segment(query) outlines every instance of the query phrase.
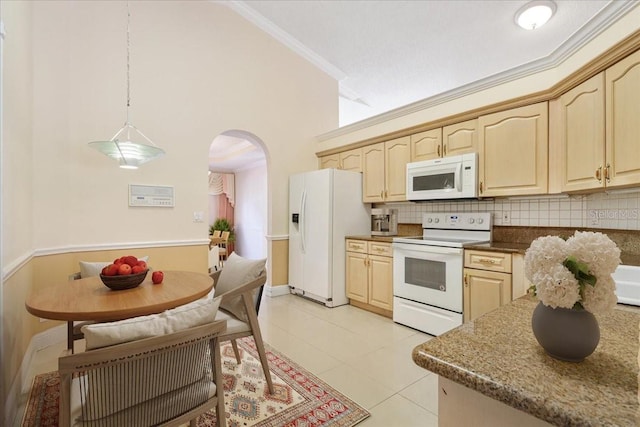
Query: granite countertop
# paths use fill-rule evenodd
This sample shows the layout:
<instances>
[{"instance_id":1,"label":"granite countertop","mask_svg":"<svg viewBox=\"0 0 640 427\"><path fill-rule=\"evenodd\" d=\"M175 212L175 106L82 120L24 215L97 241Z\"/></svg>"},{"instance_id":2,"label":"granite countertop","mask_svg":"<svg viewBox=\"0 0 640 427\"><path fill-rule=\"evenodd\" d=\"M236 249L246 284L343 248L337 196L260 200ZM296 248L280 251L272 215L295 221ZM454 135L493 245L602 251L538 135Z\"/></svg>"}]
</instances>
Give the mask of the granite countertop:
<instances>
[{"instance_id":1,"label":"granite countertop","mask_svg":"<svg viewBox=\"0 0 640 427\"><path fill-rule=\"evenodd\" d=\"M581 363L563 362L548 356L536 341L531 329L531 315L537 303L531 296L524 296L485 315L416 347L413 351L413 359L416 364L437 374L557 426L625 426L640 425L640 411L638 399L638 364L640 312L636 307L620 306L607 315L598 317L601 333L601 340L595 352Z\"/></svg>"}]
</instances>

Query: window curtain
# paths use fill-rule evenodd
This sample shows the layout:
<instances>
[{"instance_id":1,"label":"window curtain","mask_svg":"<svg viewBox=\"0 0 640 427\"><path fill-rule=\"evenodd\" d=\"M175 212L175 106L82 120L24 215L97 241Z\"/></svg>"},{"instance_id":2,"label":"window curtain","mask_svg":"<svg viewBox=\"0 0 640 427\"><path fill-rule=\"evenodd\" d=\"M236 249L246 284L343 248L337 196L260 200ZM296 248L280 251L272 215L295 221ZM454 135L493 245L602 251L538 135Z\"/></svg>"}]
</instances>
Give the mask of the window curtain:
<instances>
[{"instance_id":1,"label":"window curtain","mask_svg":"<svg viewBox=\"0 0 640 427\"><path fill-rule=\"evenodd\" d=\"M218 209L216 218L225 218L233 228L234 220L235 190L235 176L231 174L216 173L212 172L209 175L209 195L218 198L217 203Z\"/></svg>"}]
</instances>

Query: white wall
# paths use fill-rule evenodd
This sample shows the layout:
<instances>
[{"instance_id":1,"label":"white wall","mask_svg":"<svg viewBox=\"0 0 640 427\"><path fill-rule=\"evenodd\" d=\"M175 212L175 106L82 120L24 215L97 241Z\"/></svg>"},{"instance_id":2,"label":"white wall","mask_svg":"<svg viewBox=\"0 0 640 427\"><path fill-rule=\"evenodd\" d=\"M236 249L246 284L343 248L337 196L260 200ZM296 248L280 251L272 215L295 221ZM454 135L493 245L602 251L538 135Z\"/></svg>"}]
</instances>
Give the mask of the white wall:
<instances>
[{"instance_id":1,"label":"white wall","mask_svg":"<svg viewBox=\"0 0 640 427\"><path fill-rule=\"evenodd\" d=\"M266 165L246 170L238 171L235 174L236 193L235 220L234 228L235 234L235 251L241 256L252 259L266 258L267 254L266 236L267 224L267 172Z\"/></svg>"},{"instance_id":2,"label":"white wall","mask_svg":"<svg viewBox=\"0 0 640 427\"><path fill-rule=\"evenodd\" d=\"M111 137L125 120L126 3L118 1L64 2L34 2L34 151L33 194L35 217L32 224L35 248L112 243L201 239L207 235L208 223L193 223L193 211L207 211L207 157L211 139L229 129L245 130L259 137L266 145L272 168L268 200L271 217L267 232L282 234L287 233L287 184L289 174L316 168L311 142L314 136L337 126L337 83L224 6L213 2L152 1L131 3L131 121L167 152L166 156L134 171L119 170L116 163L86 146L89 141ZM175 209L127 207L127 186L131 183L175 186Z\"/></svg>"}]
</instances>

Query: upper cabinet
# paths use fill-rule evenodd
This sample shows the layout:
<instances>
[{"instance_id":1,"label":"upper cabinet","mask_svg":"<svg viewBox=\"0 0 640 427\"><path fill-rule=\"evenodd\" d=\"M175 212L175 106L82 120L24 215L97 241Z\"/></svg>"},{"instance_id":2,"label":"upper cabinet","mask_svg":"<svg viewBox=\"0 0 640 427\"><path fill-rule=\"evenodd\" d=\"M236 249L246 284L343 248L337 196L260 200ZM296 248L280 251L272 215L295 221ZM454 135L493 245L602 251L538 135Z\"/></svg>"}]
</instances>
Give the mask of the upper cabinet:
<instances>
[{"instance_id":1,"label":"upper cabinet","mask_svg":"<svg viewBox=\"0 0 640 427\"><path fill-rule=\"evenodd\" d=\"M605 73L606 115L606 132L604 176L607 186L625 186L640 183L640 50L636 52L607 69Z\"/></svg>"},{"instance_id":2,"label":"upper cabinet","mask_svg":"<svg viewBox=\"0 0 640 427\"><path fill-rule=\"evenodd\" d=\"M560 184L558 189L557 183L549 183L554 186L552 192L558 190L562 192L579 191L601 187L605 185L605 125L605 79L604 72L595 76L564 94L558 99L551 102L550 134L552 138L552 151L550 157L550 179L559 180Z\"/></svg>"},{"instance_id":3,"label":"upper cabinet","mask_svg":"<svg viewBox=\"0 0 640 427\"><path fill-rule=\"evenodd\" d=\"M362 172L362 148L358 148L343 152L321 157L320 160L320 169L331 168L354 171L357 172Z\"/></svg>"},{"instance_id":4,"label":"upper cabinet","mask_svg":"<svg viewBox=\"0 0 640 427\"><path fill-rule=\"evenodd\" d=\"M415 134L410 136L410 141L411 147L410 151L411 155L411 162L414 162L432 159L442 157L443 148L442 145L442 128L438 128Z\"/></svg>"},{"instance_id":5,"label":"upper cabinet","mask_svg":"<svg viewBox=\"0 0 640 427\"><path fill-rule=\"evenodd\" d=\"M478 123L477 119L473 119L464 122L458 123L444 127L442 131L443 143L443 156L466 154L469 153L477 152L477 129Z\"/></svg>"},{"instance_id":6,"label":"upper cabinet","mask_svg":"<svg viewBox=\"0 0 640 427\"><path fill-rule=\"evenodd\" d=\"M411 162L434 159L451 155L458 155L477 151L477 120L475 119L415 134L410 136L411 146Z\"/></svg>"},{"instance_id":7,"label":"upper cabinet","mask_svg":"<svg viewBox=\"0 0 640 427\"><path fill-rule=\"evenodd\" d=\"M552 153L549 174L552 180L550 192L572 192L640 184L640 102L640 52L636 52L602 72L569 91L550 104L552 118L550 128Z\"/></svg>"},{"instance_id":8,"label":"upper cabinet","mask_svg":"<svg viewBox=\"0 0 640 427\"><path fill-rule=\"evenodd\" d=\"M406 165L410 159L410 137L404 137L367 146L362 148L363 172L363 201L368 203L372 202L401 201L406 200Z\"/></svg>"},{"instance_id":9,"label":"upper cabinet","mask_svg":"<svg viewBox=\"0 0 640 427\"><path fill-rule=\"evenodd\" d=\"M547 194L548 148L548 102L543 102L482 116L478 120L479 182L479 196L484 197Z\"/></svg>"}]
</instances>

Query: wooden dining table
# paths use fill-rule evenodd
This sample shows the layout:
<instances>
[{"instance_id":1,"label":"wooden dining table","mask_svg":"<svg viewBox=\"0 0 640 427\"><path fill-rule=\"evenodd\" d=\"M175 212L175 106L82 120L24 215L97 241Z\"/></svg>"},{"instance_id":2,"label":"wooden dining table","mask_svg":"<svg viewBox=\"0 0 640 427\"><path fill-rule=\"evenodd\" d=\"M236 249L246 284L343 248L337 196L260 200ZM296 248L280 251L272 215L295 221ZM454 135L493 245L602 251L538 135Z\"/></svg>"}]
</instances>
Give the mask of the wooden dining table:
<instances>
[{"instance_id":1,"label":"wooden dining table","mask_svg":"<svg viewBox=\"0 0 640 427\"><path fill-rule=\"evenodd\" d=\"M25 301L26 310L34 316L47 319L69 321L112 321L158 313L196 300L208 294L213 287L213 280L208 274L182 271L165 271L163 282L156 285L152 284L150 271L142 284L135 288L123 290L112 290L102 283L100 277L89 277L76 280L53 282L44 288L31 293Z\"/></svg>"}]
</instances>

